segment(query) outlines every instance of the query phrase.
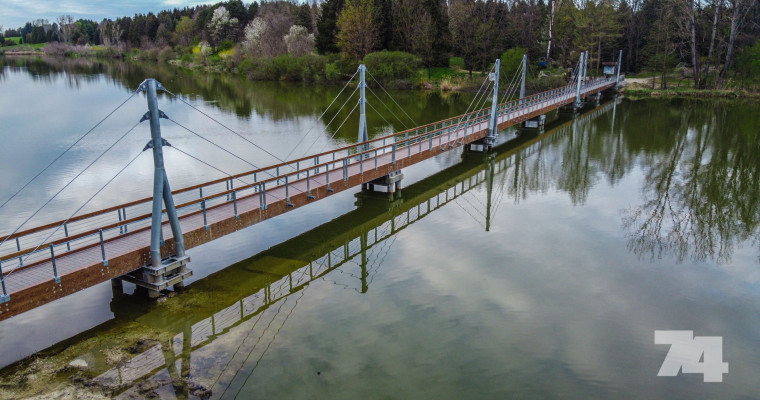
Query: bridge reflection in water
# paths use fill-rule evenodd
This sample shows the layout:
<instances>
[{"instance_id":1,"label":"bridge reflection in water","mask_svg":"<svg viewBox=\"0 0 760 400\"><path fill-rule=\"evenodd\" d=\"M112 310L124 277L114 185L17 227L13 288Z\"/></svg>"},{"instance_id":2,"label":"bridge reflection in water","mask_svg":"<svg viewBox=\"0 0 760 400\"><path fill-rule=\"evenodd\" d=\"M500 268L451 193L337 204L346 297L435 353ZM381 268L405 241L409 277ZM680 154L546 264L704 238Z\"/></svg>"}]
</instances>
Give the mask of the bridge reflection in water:
<instances>
[{"instance_id":1,"label":"bridge reflection in water","mask_svg":"<svg viewBox=\"0 0 760 400\"><path fill-rule=\"evenodd\" d=\"M101 356L92 355L85 357L96 361L89 365L99 384L113 388L125 396L139 392L138 383L152 381L151 387L164 387L180 398L212 392L215 399L227 391L234 392L243 386L247 377L239 374L245 364L261 359L311 283L322 279L361 293L366 293L400 231L445 205L455 203L486 229L505 197L521 197L519 173L525 174L524 162L565 137L583 131L586 124L603 113L614 113L617 99L543 133L526 132L499 146L491 154L463 153L462 162L391 195L362 193L356 195L356 210L271 248L249 259L231 266L192 284L186 293L168 301L176 303L176 307L139 308L137 304L147 304L138 289L131 295L115 292L111 307L117 321L135 321L164 333L163 340L143 344L143 348L134 349L138 354L118 367L109 370ZM214 353L214 362L201 372L191 363L194 353L252 319L252 324L234 353ZM474 189L486 190L485 202L475 197L475 202L465 196ZM339 277L349 283L337 282L331 273L337 270L347 275ZM467 209L486 208L473 214Z\"/></svg>"}]
</instances>

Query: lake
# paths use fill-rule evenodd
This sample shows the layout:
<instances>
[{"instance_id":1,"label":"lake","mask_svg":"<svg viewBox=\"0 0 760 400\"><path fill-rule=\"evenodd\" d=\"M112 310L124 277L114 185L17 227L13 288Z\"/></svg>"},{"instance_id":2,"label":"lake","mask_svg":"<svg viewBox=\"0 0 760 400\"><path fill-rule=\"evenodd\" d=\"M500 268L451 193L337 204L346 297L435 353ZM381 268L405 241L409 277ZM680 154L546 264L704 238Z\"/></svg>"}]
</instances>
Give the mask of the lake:
<instances>
[{"instance_id":1,"label":"lake","mask_svg":"<svg viewBox=\"0 0 760 400\"><path fill-rule=\"evenodd\" d=\"M741 100L633 98L616 97L588 106L580 115L552 115L545 131L505 130L492 154L451 152L404 170L403 189L395 197L350 190L190 250L194 274L186 289L155 304L127 283L123 294L104 283L0 323L0 397L94 392L120 398L157 396L161 398L479 398L756 398L760 368L760 112L760 103ZM248 81L229 74L206 73L153 64L0 58L0 172L0 205L120 103L127 102L0 210L0 233L10 233L133 125L147 110L144 95L129 96L145 78L156 77L172 94L159 95L159 107L179 123L258 165L355 142L359 122L351 87ZM464 113L475 94L383 90L374 86L367 114L371 137ZM68 216L145 147L150 131L143 123L31 219L28 227ZM655 343L655 331L692 331L696 337L722 337L722 361L730 365L721 382L704 382L703 373L657 376L670 345ZM149 195L152 182L152 160L145 154L83 208L82 212ZM162 121L163 136L173 145L231 174L251 167L170 121ZM169 148L165 164L173 189L220 177L222 173ZM241 139L233 131L271 152L271 156ZM202 111L206 116L176 99L173 93Z\"/></svg>"}]
</instances>

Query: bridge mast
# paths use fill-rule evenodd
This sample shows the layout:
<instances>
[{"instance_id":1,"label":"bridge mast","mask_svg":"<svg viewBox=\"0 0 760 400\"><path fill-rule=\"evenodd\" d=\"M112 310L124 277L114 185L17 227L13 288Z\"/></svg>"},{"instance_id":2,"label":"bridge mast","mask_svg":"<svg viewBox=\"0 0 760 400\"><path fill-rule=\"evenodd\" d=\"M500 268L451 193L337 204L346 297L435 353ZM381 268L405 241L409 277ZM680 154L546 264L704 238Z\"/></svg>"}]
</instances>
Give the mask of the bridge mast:
<instances>
[{"instance_id":1,"label":"bridge mast","mask_svg":"<svg viewBox=\"0 0 760 400\"><path fill-rule=\"evenodd\" d=\"M527 59L527 53L523 55L522 70L522 76L520 92L520 99L524 98L526 94L525 83L526 85L526 81Z\"/></svg>"},{"instance_id":2,"label":"bridge mast","mask_svg":"<svg viewBox=\"0 0 760 400\"><path fill-rule=\"evenodd\" d=\"M157 100L157 89L166 90L156 79L147 79L140 85L139 90L145 91L147 95L148 111L142 119L150 121L151 139L143 150L152 149L154 162L154 173L150 248L151 266L144 265L142 269L119 278L127 280L147 289L150 298L155 298L160 295L160 291L171 285L176 289L184 286L183 280L187 277L192 275L192 271L188 270L186 264L191 260L186 256L183 234L180 226L171 191L168 178L165 171L162 147L171 145L161 137L160 118L168 118L158 107ZM163 261L161 256L162 238L162 205L165 206L174 241L176 255ZM114 286L120 286L120 282L114 281Z\"/></svg>"},{"instance_id":3,"label":"bridge mast","mask_svg":"<svg viewBox=\"0 0 760 400\"><path fill-rule=\"evenodd\" d=\"M494 69L494 71L490 77L492 81L494 81L493 93L491 111L489 127L490 129L489 144L493 144L493 142L498 132L498 100L499 81L500 63L500 59L496 59Z\"/></svg>"},{"instance_id":4,"label":"bridge mast","mask_svg":"<svg viewBox=\"0 0 760 400\"><path fill-rule=\"evenodd\" d=\"M587 80L588 76L588 66L589 56L589 52L590 51L586 50L584 60L584 72L583 74L584 82Z\"/></svg>"},{"instance_id":5,"label":"bridge mast","mask_svg":"<svg viewBox=\"0 0 760 400\"><path fill-rule=\"evenodd\" d=\"M619 52L619 56L617 64L616 79L616 83L615 88L616 92L619 88L619 80L621 67L622 55L622 48Z\"/></svg>"},{"instance_id":6,"label":"bridge mast","mask_svg":"<svg viewBox=\"0 0 760 400\"><path fill-rule=\"evenodd\" d=\"M577 83L576 96L575 107L578 108L581 106L581 98L580 94L581 92L582 72L584 68L584 52L581 52L580 55L577 74Z\"/></svg>"},{"instance_id":7,"label":"bridge mast","mask_svg":"<svg viewBox=\"0 0 760 400\"><path fill-rule=\"evenodd\" d=\"M366 82L365 78L366 66L362 63L359 68L360 83L359 81L360 97L359 103L360 107L360 117L357 143L369 141L366 117L366 93L365 95ZM365 144L363 147L356 149L359 151L369 150L369 145Z\"/></svg>"},{"instance_id":8,"label":"bridge mast","mask_svg":"<svg viewBox=\"0 0 760 400\"><path fill-rule=\"evenodd\" d=\"M154 79L146 79L143 89L147 90L148 116L150 121L151 141L147 147L152 147L154 163L154 178L151 235L151 257L153 267L161 267L161 255L160 251L161 239L162 199L166 206L166 210L174 239L177 256L182 258L185 254L184 241L177 215L168 179L165 172L162 146L169 144L161 138L160 121L163 113L158 109L157 100L157 88L164 89L162 85Z\"/></svg>"}]
</instances>

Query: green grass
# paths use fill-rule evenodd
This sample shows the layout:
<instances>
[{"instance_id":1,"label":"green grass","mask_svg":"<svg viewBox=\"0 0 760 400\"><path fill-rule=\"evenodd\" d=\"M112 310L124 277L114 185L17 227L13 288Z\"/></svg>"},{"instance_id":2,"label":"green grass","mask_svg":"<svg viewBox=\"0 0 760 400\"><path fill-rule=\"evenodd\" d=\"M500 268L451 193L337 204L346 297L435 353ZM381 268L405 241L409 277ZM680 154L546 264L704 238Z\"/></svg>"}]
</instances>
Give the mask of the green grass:
<instances>
[{"instance_id":1,"label":"green grass","mask_svg":"<svg viewBox=\"0 0 760 400\"><path fill-rule=\"evenodd\" d=\"M449 60L449 66L454 69L463 69L464 67L464 59L461 57L450 57Z\"/></svg>"},{"instance_id":2,"label":"green grass","mask_svg":"<svg viewBox=\"0 0 760 400\"><path fill-rule=\"evenodd\" d=\"M43 47L48 43L28 44L19 44L21 37L9 37L4 38L11 41L16 44L12 46L7 46L4 48L12 48L16 51L25 49L32 50L36 50Z\"/></svg>"},{"instance_id":3,"label":"green grass","mask_svg":"<svg viewBox=\"0 0 760 400\"><path fill-rule=\"evenodd\" d=\"M450 67L435 67L430 69L430 78L432 81L436 81L444 79L450 79L456 77L464 76L465 74L459 71L455 70ZM420 75L427 78L428 74L427 68L420 70Z\"/></svg>"}]
</instances>

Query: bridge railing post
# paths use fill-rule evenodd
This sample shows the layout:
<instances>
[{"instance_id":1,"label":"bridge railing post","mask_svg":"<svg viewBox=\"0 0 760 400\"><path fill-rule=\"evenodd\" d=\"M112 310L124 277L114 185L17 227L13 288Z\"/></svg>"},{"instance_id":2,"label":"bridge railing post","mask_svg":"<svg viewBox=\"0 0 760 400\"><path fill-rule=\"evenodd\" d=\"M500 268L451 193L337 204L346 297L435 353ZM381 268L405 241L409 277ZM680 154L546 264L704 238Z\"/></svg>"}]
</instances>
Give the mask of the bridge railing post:
<instances>
[{"instance_id":1,"label":"bridge railing post","mask_svg":"<svg viewBox=\"0 0 760 400\"><path fill-rule=\"evenodd\" d=\"M309 200L314 199L314 197L311 192L310 187L310 169L308 169L306 170L306 174L307 194L307 199Z\"/></svg>"},{"instance_id":2,"label":"bridge railing post","mask_svg":"<svg viewBox=\"0 0 760 400\"><path fill-rule=\"evenodd\" d=\"M237 203L236 195L236 191L234 189L232 192L232 197L233 205L234 215L236 219L239 219Z\"/></svg>"},{"instance_id":3,"label":"bridge railing post","mask_svg":"<svg viewBox=\"0 0 760 400\"><path fill-rule=\"evenodd\" d=\"M288 175L285 175L284 180L285 178L285 185L286 203L286 207L293 207L293 205L290 200L289 191L289 179Z\"/></svg>"},{"instance_id":4,"label":"bridge railing post","mask_svg":"<svg viewBox=\"0 0 760 400\"><path fill-rule=\"evenodd\" d=\"M21 252L21 248L19 239L18 237L15 239L17 251ZM20 267L23 266L23 260L22 256L19 256L18 258Z\"/></svg>"},{"instance_id":5,"label":"bridge railing post","mask_svg":"<svg viewBox=\"0 0 760 400\"><path fill-rule=\"evenodd\" d=\"M54 277L55 284L56 283L60 283L60 277L58 276L56 263L55 258L54 245L50 243L49 247L51 256L51 261Z\"/></svg>"},{"instance_id":6,"label":"bridge railing post","mask_svg":"<svg viewBox=\"0 0 760 400\"><path fill-rule=\"evenodd\" d=\"M99 238L103 265L106 266L108 265L108 262L106 258L105 250L104 245L103 230L99 228Z\"/></svg>"},{"instance_id":7,"label":"bridge railing post","mask_svg":"<svg viewBox=\"0 0 760 400\"><path fill-rule=\"evenodd\" d=\"M209 231L209 227L207 222L206 203L206 199L202 199L201 202L201 208L203 219L203 224L205 229Z\"/></svg>"},{"instance_id":8,"label":"bridge railing post","mask_svg":"<svg viewBox=\"0 0 760 400\"><path fill-rule=\"evenodd\" d=\"M10 300L10 297L7 292L6 285L4 280L4 276L2 268L2 260L0 260L0 285L2 288L2 294L0 294L0 304L6 302Z\"/></svg>"}]
</instances>

